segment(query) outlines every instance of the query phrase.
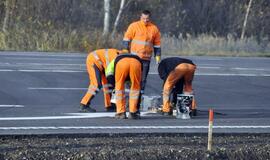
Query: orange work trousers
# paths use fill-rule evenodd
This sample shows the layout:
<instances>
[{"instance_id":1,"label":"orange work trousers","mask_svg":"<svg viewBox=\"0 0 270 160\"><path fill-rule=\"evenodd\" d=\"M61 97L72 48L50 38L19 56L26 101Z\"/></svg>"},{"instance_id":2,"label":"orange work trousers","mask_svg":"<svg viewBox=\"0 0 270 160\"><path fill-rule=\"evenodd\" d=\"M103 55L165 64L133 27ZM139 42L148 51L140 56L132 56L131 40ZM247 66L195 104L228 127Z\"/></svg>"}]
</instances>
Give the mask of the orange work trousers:
<instances>
[{"instance_id":1,"label":"orange work trousers","mask_svg":"<svg viewBox=\"0 0 270 160\"><path fill-rule=\"evenodd\" d=\"M116 64L115 69L115 83L116 81L115 89L116 101L117 113L121 113L126 112L126 108L125 106L126 102L125 93L125 82L128 76L129 76L131 84L129 96L129 112L135 113L138 109L137 108L137 103L138 103L141 86L140 87L141 79L141 64L137 59L130 57L120 59Z\"/></svg>"},{"instance_id":2,"label":"orange work trousers","mask_svg":"<svg viewBox=\"0 0 270 160\"><path fill-rule=\"evenodd\" d=\"M164 84L163 91L163 112L170 112L171 109L170 100L169 98L172 90L176 83L182 78L184 78L184 88L183 86L184 93L187 92L192 93L193 89L192 88L192 82L196 68L196 66L191 64L186 63L182 63L178 65L177 65L175 69L169 73L169 74ZM195 99L194 102L191 103L194 105L195 105Z\"/></svg>"},{"instance_id":3,"label":"orange work trousers","mask_svg":"<svg viewBox=\"0 0 270 160\"><path fill-rule=\"evenodd\" d=\"M98 66L97 64L99 63L92 54L89 54L87 58L86 63L88 73L90 82L87 93L84 96L81 101L81 104L88 105L90 105L91 100L93 99L95 95L96 95L99 91L103 86L104 97L104 101L105 107L110 107L111 105L111 101L110 103L111 97L111 92L110 87L108 83L104 73L100 71L100 69L96 66Z\"/></svg>"}]
</instances>

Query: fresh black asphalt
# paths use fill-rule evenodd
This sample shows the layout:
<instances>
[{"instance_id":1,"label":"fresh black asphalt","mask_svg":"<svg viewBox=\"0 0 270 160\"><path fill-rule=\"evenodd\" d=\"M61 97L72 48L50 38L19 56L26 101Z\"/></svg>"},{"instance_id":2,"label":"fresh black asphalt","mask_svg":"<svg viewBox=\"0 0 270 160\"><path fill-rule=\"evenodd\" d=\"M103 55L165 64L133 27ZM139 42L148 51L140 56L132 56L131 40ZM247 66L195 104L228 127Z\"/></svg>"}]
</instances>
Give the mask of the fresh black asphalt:
<instances>
[{"instance_id":1,"label":"fresh black asphalt","mask_svg":"<svg viewBox=\"0 0 270 160\"><path fill-rule=\"evenodd\" d=\"M68 133L117 133L170 132L207 132L208 120L208 109L213 108L215 112L214 127L214 132L243 132L270 133L270 127L270 58L246 57L247 58L232 57L185 57L192 59L197 65L197 69L193 84L199 112L197 117L188 120L184 120L161 116L156 114L151 114L143 117L139 120L118 120L113 118L111 114L105 113L103 102L103 94L101 91L93 101L92 106L96 108L101 115L92 118L90 114L78 114L79 102L86 91L88 86L88 76L85 67L85 62L86 54L72 53L46 53L24 52L0 52L0 134L44 134L57 133L61 134ZM162 82L157 74L157 67L153 60L151 64L146 90L146 95L161 95L162 91Z\"/></svg>"}]
</instances>

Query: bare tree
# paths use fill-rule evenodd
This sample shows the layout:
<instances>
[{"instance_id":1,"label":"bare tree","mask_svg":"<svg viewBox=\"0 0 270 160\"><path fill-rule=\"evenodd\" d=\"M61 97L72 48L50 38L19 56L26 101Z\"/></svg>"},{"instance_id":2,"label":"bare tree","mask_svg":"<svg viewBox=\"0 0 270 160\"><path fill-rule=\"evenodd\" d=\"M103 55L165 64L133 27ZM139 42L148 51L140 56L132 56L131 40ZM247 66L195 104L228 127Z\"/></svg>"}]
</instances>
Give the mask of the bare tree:
<instances>
[{"instance_id":1,"label":"bare tree","mask_svg":"<svg viewBox=\"0 0 270 160\"><path fill-rule=\"evenodd\" d=\"M11 5L12 1L10 0L6 0L5 3L5 15L3 24L2 29L3 32L7 32L8 25L9 21L10 12L11 8Z\"/></svg>"},{"instance_id":2,"label":"bare tree","mask_svg":"<svg viewBox=\"0 0 270 160\"><path fill-rule=\"evenodd\" d=\"M241 40L243 40L245 35L247 21L251 6L253 0L250 0L248 5L245 17L242 29L241 38Z\"/></svg>"},{"instance_id":3,"label":"bare tree","mask_svg":"<svg viewBox=\"0 0 270 160\"><path fill-rule=\"evenodd\" d=\"M103 36L107 36L109 32L110 22L109 24L110 20L110 1L112 0L104 0L104 25L103 32Z\"/></svg>"},{"instance_id":4,"label":"bare tree","mask_svg":"<svg viewBox=\"0 0 270 160\"><path fill-rule=\"evenodd\" d=\"M115 21L112 34L112 38L115 34L116 30L119 23L120 18L124 8L125 2L125 0L121 0L120 7Z\"/></svg>"}]
</instances>

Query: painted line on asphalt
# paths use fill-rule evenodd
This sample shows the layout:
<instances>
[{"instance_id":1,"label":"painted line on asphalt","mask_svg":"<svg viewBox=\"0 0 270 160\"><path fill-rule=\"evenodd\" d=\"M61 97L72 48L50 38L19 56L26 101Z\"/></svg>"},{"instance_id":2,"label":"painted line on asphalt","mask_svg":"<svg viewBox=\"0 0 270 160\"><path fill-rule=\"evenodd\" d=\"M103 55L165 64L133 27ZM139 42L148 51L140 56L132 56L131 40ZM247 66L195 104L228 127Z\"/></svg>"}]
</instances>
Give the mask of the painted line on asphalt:
<instances>
[{"instance_id":1,"label":"painted line on asphalt","mask_svg":"<svg viewBox=\"0 0 270 160\"><path fill-rule=\"evenodd\" d=\"M51 120L68 119L76 119L93 118L110 117L114 117L115 115L115 113L111 112L110 113L104 112L105 113L99 112L101 113L68 113L66 114L70 116L49 116L31 117L6 117L0 118L0 121L12 121L29 120ZM143 115L146 113L142 112L141 111L141 115Z\"/></svg>"},{"instance_id":2,"label":"painted line on asphalt","mask_svg":"<svg viewBox=\"0 0 270 160\"><path fill-rule=\"evenodd\" d=\"M204 69L221 69L221 67L217 67L203 66L197 66L198 69L201 69L199 68Z\"/></svg>"},{"instance_id":3,"label":"painted line on asphalt","mask_svg":"<svg viewBox=\"0 0 270 160\"><path fill-rule=\"evenodd\" d=\"M0 127L0 130L55 130L62 129L66 130L71 129L104 129L102 130L111 129L206 129L210 126L58 126L60 127L52 126L48 126L46 127ZM213 126L214 129L270 129L270 126Z\"/></svg>"},{"instance_id":4,"label":"painted line on asphalt","mask_svg":"<svg viewBox=\"0 0 270 160\"><path fill-rule=\"evenodd\" d=\"M234 73L236 74L232 73L195 73L196 76L237 76L252 77L269 77L270 75L270 74L248 74ZM158 75L158 73L154 72L149 72L150 75Z\"/></svg>"},{"instance_id":5,"label":"painted line on asphalt","mask_svg":"<svg viewBox=\"0 0 270 160\"><path fill-rule=\"evenodd\" d=\"M237 70L249 70L262 71L270 71L269 69L259 68L248 68L234 67L236 68L232 68L230 69Z\"/></svg>"},{"instance_id":6,"label":"painted line on asphalt","mask_svg":"<svg viewBox=\"0 0 270 160\"><path fill-rule=\"evenodd\" d=\"M61 58L57 58L51 57L52 58L44 57L46 58L42 57L38 58L39 57L6 57L4 58L19 60L36 60L34 61L40 60L44 61L44 60L59 61L80 61L85 62L83 61L85 60L80 58L76 59L70 57L66 58L65 57Z\"/></svg>"},{"instance_id":7,"label":"painted line on asphalt","mask_svg":"<svg viewBox=\"0 0 270 160\"><path fill-rule=\"evenodd\" d=\"M9 56L4 58L7 58L12 56L16 56L16 57L20 56L24 56L41 57L86 57L87 55L88 54L74 53L58 53L56 54L48 52L44 53L46 52L34 52L36 53L30 52L21 52L17 53L11 52L0 52L0 56Z\"/></svg>"},{"instance_id":8,"label":"painted line on asphalt","mask_svg":"<svg viewBox=\"0 0 270 160\"><path fill-rule=\"evenodd\" d=\"M0 108L20 108L24 107L24 105L0 105Z\"/></svg>"},{"instance_id":9,"label":"painted line on asphalt","mask_svg":"<svg viewBox=\"0 0 270 160\"><path fill-rule=\"evenodd\" d=\"M194 75L199 76L236 76L251 77L270 77L270 74L243 74L239 73L241 74L235 73L237 74L231 73L199 73Z\"/></svg>"},{"instance_id":10,"label":"painted line on asphalt","mask_svg":"<svg viewBox=\"0 0 270 160\"><path fill-rule=\"evenodd\" d=\"M38 87L29 87L26 89L31 90L86 90L89 88L52 88Z\"/></svg>"},{"instance_id":11,"label":"painted line on asphalt","mask_svg":"<svg viewBox=\"0 0 270 160\"><path fill-rule=\"evenodd\" d=\"M64 73L75 73L79 72L78 73L82 72L86 72L86 70L56 70L52 69L48 70L49 69L44 70L46 69L38 70L34 70L26 69L22 70L22 69L17 70L11 69L0 69L0 72L48 72L59 73L57 72Z\"/></svg>"},{"instance_id":12,"label":"painted line on asphalt","mask_svg":"<svg viewBox=\"0 0 270 160\"><path fill-rule=\"evenodd\" d=\"M115 113L113 112L97 112L95 113L67 113L65 114L69 116L49 116L31 117L6 117L0 118L0 121L12 121L29 120L51 120L68 119L76 119L93 118L99 118L110 117L114 117L115 115ZM141 116L150 116L149 113L150 112L141 112ZM128 115L128 112L127 113Z\"/></svg>"},{"instance_id":13,"label":"painted line on asphalt","mask_svg":"<svg viewBox=\"0 0 270 160\"><path fill-rule=\"evenodd\" d=\"M59 66L57 65L62 66L86 66L85 64L77 63L72 63L74 64L70 63L67 64L63 63L1 63L0 61L0 65L3 66L45 66L49 65L50 66L55 65Z\"/></svg>"},{"instance_id":14,"label":"painted line on asphalt","mask_svg":"<svg viewBox=\"0 0 270 160\"><path fill-rule=\"evenodd\" d=\"M48 70L31 70L27 69L23 70L4 69L0 69L0 72L44 72L61 73L79 73L86 72L86 70L52 70L54 69ZM196 76L236 76L253 77L270 77L270 74L249 74L233 73L195 73ZM149 75L158 75L158 73L156 72L149 72Z\"/></svg>"},{"instance_id":15,"label":"painted line on asphalt","mask_svg":"<svg viewBox=\"0 0 270 160\"><path fill-rule=\"evenodd\" d=\"M39 87L29 87L26 89L31 90L86 90L89 88L56 88L58 87L53 88ZM130 89L125 89L125 92L128 93L130 92Z\"/></svg>"},{"instance_id":16,"label":"painted line on asphalt","mask_svg":"<svg viewBox=\"0 0 270 160\"><path fill-rule=\"evenodd\" d=\"M84 115L86 116L51 116L35 117L10 117L0 118L0 121L14 121L29 120L53 120L68 119L77 119L92 118L96 118L101 116L96 116L92 115L94 116ZM111 117L115 115L115 114L111 116L102 116L105 117ZM94 112L93 114L95 114Z\"/></svg>"}]
</instances>

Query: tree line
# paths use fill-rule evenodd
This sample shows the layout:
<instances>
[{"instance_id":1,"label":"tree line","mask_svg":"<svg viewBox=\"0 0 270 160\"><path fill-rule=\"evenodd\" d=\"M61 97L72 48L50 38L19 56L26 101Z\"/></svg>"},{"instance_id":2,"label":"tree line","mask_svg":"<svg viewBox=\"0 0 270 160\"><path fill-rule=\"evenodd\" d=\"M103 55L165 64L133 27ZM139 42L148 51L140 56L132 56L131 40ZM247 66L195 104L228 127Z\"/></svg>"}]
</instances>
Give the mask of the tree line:
<instances>
[{"instance_id":1,"label":"tree line","mask_svg":"<svg viewBox=\"0 0 270 160\"><path fill-rule=\"evenodd\" d=\"M175 37L181 37L186 38L189 36L198 36L202 34L206 34L225 38L229 36L238 39L249 37L255 37L258 43L268 41L269 43L270 35L270 0L106 0L102 1L98 0L10 0L0 0L0 17L2 28L1 34L4 34L6 43L11 43L6 39L10 38L11 32L20 32L17 30L24 30L24 32L38 35L44 32L51 32L62 31L69 35L73 30L80 34L80 36L95 31L101 32L105 35L123 34L129 24L134 21L139 19L140 11L146 9L152 11L152 19L157 26L159 26L161 33Z\"/></svg>"}]
</instances>

